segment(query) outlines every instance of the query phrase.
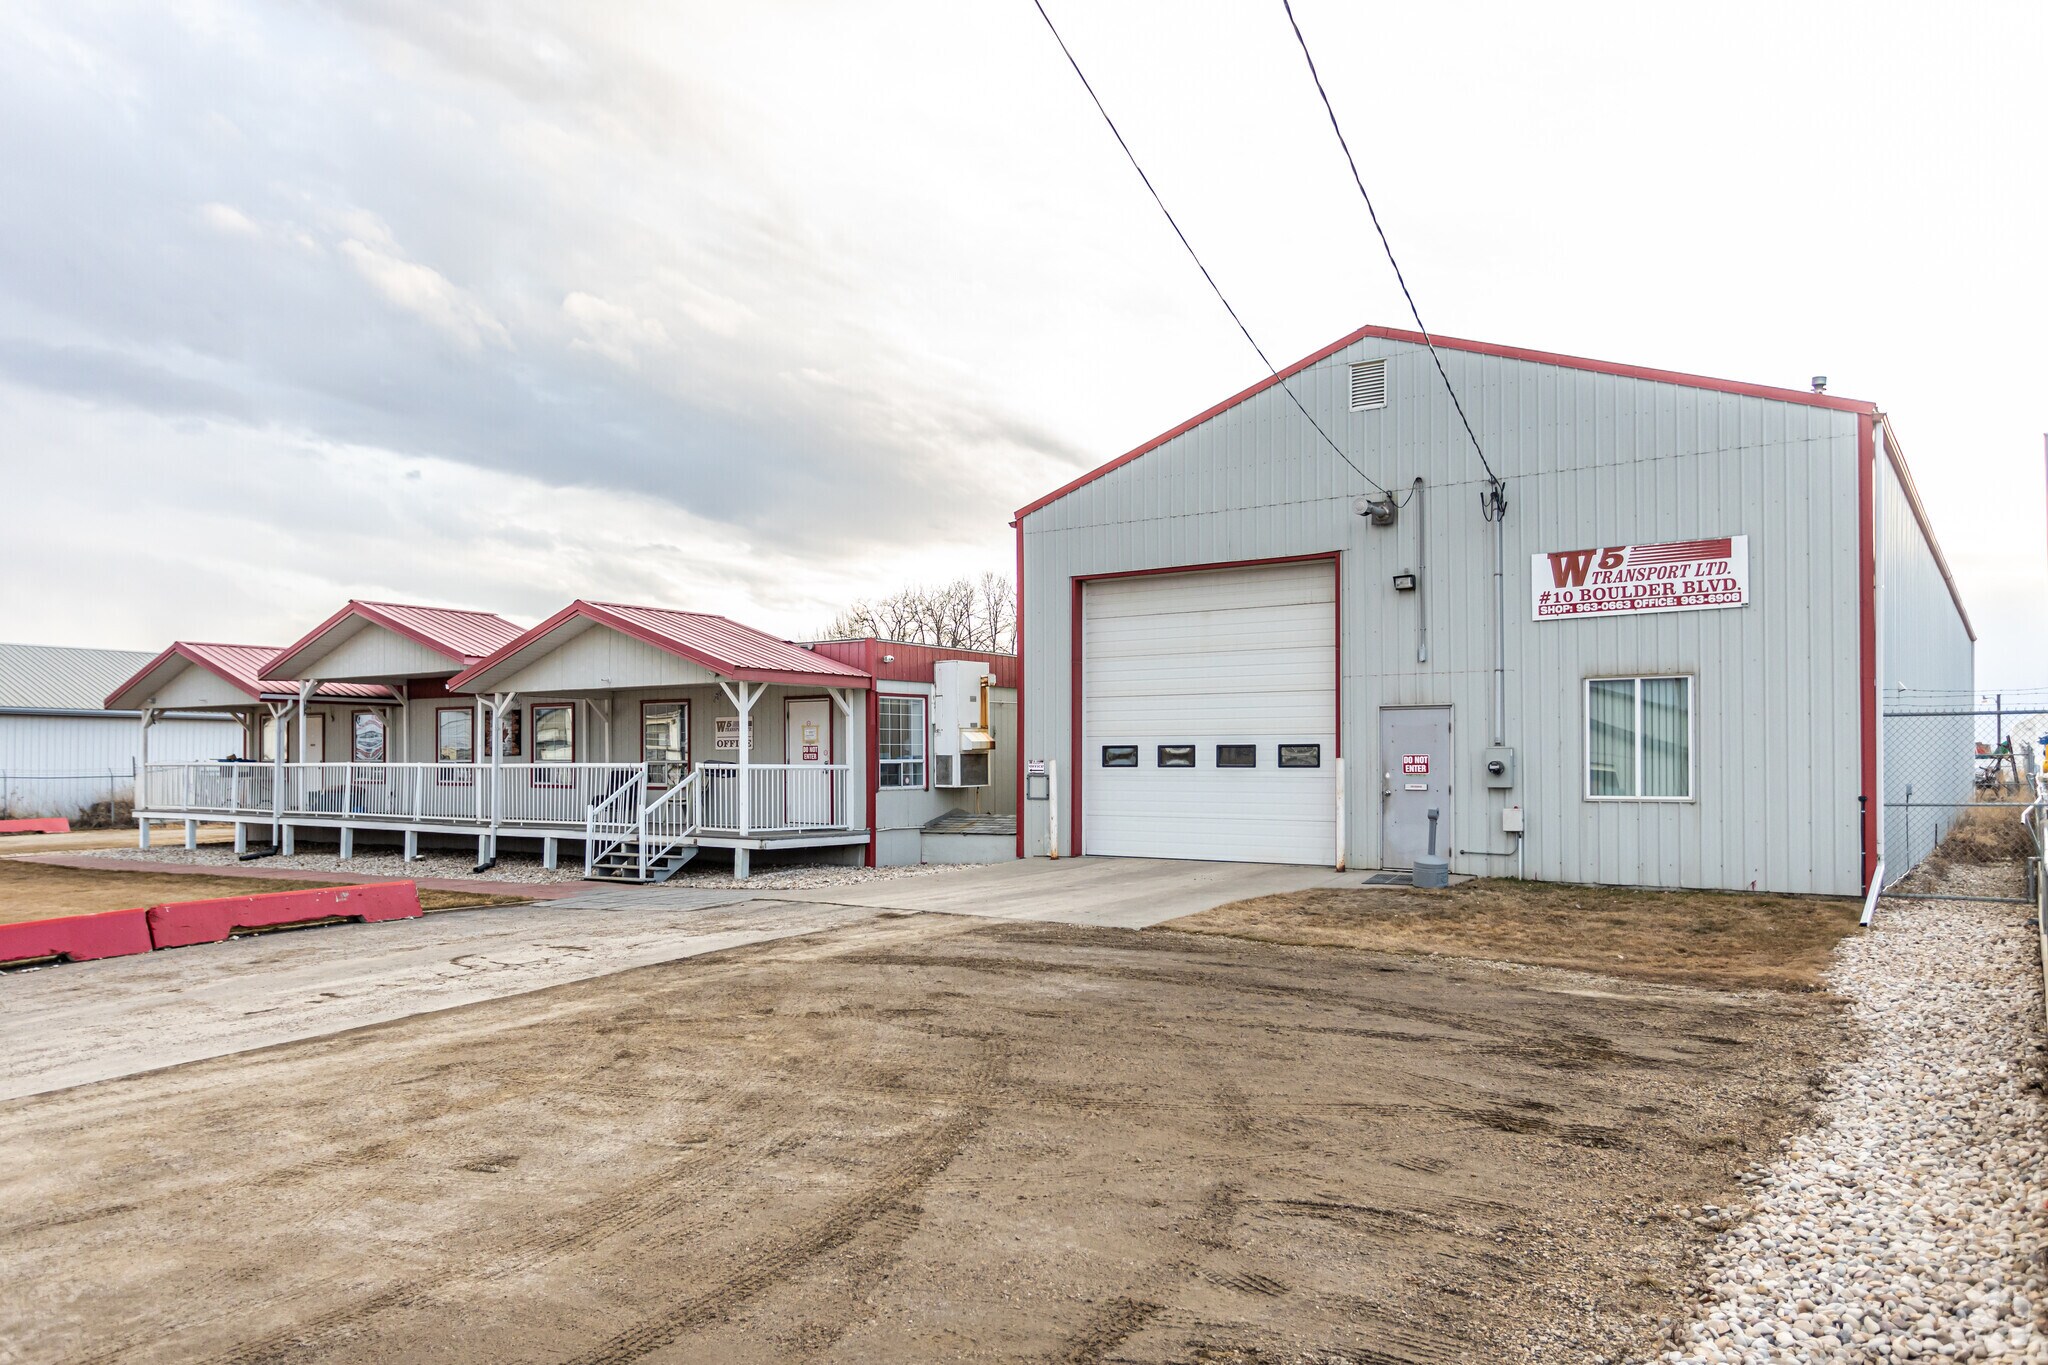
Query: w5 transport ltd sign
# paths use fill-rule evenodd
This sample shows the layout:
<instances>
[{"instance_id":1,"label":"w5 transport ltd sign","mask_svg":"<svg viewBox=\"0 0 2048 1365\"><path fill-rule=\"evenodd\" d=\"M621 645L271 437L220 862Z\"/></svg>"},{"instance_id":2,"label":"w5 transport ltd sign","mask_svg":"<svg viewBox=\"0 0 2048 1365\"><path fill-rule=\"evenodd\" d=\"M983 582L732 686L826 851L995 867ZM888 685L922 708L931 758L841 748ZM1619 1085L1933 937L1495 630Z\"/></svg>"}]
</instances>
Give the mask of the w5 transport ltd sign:
<instances>
[{"instance_id":1,"label":"w5 transport ltd sign","mask_svg":"<svg viewBox=\"0 0 2048 1365\"><path fill-rule=\"evenodd\" d=\"M1539 553L1532 556L1532 620L1604 615L1699 610L1747 605L1748 599L1746 535L1661 544L1616 546Z\"/></svg>"}]
</instances>

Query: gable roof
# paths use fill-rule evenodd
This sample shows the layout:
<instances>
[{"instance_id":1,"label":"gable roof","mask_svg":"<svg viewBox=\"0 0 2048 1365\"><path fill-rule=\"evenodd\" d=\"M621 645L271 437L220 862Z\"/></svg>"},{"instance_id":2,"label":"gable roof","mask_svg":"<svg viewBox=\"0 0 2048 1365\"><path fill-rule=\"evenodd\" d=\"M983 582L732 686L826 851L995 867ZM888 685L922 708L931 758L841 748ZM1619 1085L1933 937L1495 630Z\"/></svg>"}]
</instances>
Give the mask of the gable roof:
<instances>
[{"instance_id":1,"label":"gable roof","mask_svg":"<svg viewBox=\"0 0 2048 1365\"><path fill-rule=\"evenodd\" d=\"M1373 337L1424 346L1432 341L1438 348L1726 393L1870 415L1878 413L1873 403L1802 390L1788 389L1566 355L1388 327L1370 325L1362 327L1130 451L1086 473L1018 510L1017 521L1161 446L1252 397L1360 341Z\"/></svg>"},{"instance_id":2,"label":"gable roof","mask_svg":"<svg viewBox=\"0 0 2048 1365\"><path fill-rule=\"evenodd\" d=\"M263 678L261 668L279 652L274 647L247 645L178 641L156 655L105 697L106 709L140 709L145 686L172 662L203 668L246 694L252 702L267 696L295 696L299 685L293 680ZM315 690L315 699L362 699L389 700L394 696L390 688L373 684L323 683Z\"/></svg>"},{"instance_id":3,"label":"gable roof","mask_svg":"<svg viewBox=\"0 0 2048 1365\"><path fill-rule=\"evenodd\" d=\"M466 668L521 635L522 627L494 613L352 599L308 634L265 661L265 674L289 677L301 671L329 633L351 622L377 625L442 655L457 668Z\"/></svg>"},{"instance_id":4,"label":"gable roof","mask_svg":"<svg viewBox=\"0 0 2048 1365\"><path fill-rule=\"evenodd\" d=\"M723 616L636 605L578 600L448 681L449 689L465 688L514 656L532 648L567 624L579 620L599 624L735 680L867 688L871 677L860 669L738 623Z\"/></svg>"}]
</instances>

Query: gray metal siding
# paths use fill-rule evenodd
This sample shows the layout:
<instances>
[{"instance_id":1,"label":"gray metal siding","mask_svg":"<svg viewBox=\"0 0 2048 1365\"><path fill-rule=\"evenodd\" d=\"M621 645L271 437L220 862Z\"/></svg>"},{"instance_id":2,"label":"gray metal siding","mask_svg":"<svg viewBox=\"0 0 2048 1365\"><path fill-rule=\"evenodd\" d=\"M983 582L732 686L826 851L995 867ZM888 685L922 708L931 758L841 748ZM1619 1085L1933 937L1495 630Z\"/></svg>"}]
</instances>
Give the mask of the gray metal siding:
<instances>
[{"instance_id":1,"label":"gray metal siding","mask_svg":"<svg viewBox=\"0 0 2048 1365\"><path fill-rule=\"evenodd\" d=\"M1348 842L1352 865L1375 866L1381 761L1375 752L1380 706L1450 704L1459 784L1453 868L1470 873L1511 873L1515 840L1500 831L1504 804L1525 807L1527 875L1551 880L1852 893L1859 889L1856 416L1852 413L1457 351L1442 354L1483 442L1511 484L1506 549L1508 742L1519 750L1520 784L1513 793L1482 792L1477 774L1491 726L1492 527L1479 516L1480 470L1424 348L1367 338L1289 380L1296 394L1360 465L1403 496L1418 473L1427 480L1420 520L1429 545L1421 599L1391 591L1390 575L1417 566L1415 505L1391 528L1372 528L1351 507L1367 486L1331 453L1283 394L1271 388L1024 518L1025 756L1060 762L1062 851L1071 850L1071 582L1074 576L1340 552ZM1750 537L1750 606L1625 620L1529 621L1528 556L1541 551L1737 534ZM1595 803L1583 799L1583 679L1662 673L1695 675L1695 800L1679 804ZM1347 364L1387 357L1390 401L1383 411L1348 411ZM1046 802L1025 809L1026 853L1046 851ZM1430 659L1415 659L1417 610L1428 612Z\"/></svg>"},{"instance_id":2,"label":"gray metal siding","mask_svg":"<svg viewBox=\"0 0 2048 1365\"><path fill-rule=\"evenodd\" d=\"M0 811L16 817L75 816L83 809L112 795L125 800L132 796L134 767L139 755L140 720L126 715L35 716L0 714ZM242 728L232 720L173 718L158 721L149 732L152 763L216 759L242 751Z\"/></svg>"},{"instance_id":3,"label":"gray metal siding","mask_svg":"<svg viewBox=\"0 0 2048 1365\"><path fill-rule=\"evenodd\" d=\"M1879 455L1877 488L1880 678L1883 711L1965 711L1974 705L1974 645L1891 461ZM1976 722L1968 716L1909 718L1891 714L1882 719L1880 767L1885 806L1882 845L1888 883L1901 878L1932 851L1972 797Z\"/></svg>"}]
</instances>

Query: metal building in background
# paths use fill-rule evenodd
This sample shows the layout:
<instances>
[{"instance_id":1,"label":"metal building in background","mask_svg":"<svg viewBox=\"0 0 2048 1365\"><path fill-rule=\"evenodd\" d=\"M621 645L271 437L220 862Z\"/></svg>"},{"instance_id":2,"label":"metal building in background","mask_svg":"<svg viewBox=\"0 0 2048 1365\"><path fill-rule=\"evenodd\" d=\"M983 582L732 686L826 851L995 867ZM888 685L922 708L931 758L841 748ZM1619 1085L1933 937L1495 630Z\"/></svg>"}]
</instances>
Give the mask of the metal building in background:
<instances>
[{"instance_id":1,"label":"metal building in background","mask_svg":"<svg viewBox=\"0 0 2048 1365\"><path fill-rule=\"evenodd\" d=\"M140 651L0 644L0 814L18 817L55 816L75 818L101 804L115 805L131 800L138 754L137 713L102 710L104 695L152 657ZM157 742L170 757L191 760L216 758L239 751L239 728L227 717L180 716L163 722Z\"/></svg>"},{"instance_id":2,"label":"metal building in background","mask_svg":"<svg viewBox=\"0 0 2048 1365\"><path fill-rule=\"evenodd\" d=\"M1969 746L1888 744L1884 696L1972 688L1974 634L1887 419L1869 402L1438 337L1443 362L1509 491L1496 583L1496 525L1482 515L1483 472L1418 333L1368 326L1022 509L1016 518L1023 671L1020 855L1111 854L1409 868L1433 835L1454 872L1617 884L1859 893L1895 840L1894 879L1942 832L1885 820L1883 793L1906 780L1927 791L1972 782ZM1372 481L1337 458L1318 425Z\"/></svg>"}]
</instances>

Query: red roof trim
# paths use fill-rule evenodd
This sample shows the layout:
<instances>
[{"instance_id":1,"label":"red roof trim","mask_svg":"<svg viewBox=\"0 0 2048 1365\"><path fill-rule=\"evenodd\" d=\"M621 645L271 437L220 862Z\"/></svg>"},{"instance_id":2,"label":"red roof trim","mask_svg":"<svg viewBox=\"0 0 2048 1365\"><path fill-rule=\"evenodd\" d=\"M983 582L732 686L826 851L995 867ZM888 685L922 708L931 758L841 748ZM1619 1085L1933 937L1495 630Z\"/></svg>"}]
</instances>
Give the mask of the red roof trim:
<instances>
[{"instance_id":1,"label":"red roof trim","mask_svg":"<svg viewBox=\"0 0 2048 1365\"><path fill-rule=\"evenodd\" d=\"M446 682L451 691L466 688L478 677L578 616L605 626L668 653L693 661L736 680L797 685L837 685L865 689L871 685L870 675L829 659L836 666L812 671L747 668L661 635L610 609L608 604L592 603L579 599ZM752 630L722 616L710 617L740 629Z\"/></svg>"},{"instance_id":2,"label":"red roof trim","mask_svg":"<svg viewBox=\"0 0 2048 1365\"><path fill-rule=\"evenodd\" d=\"M356 617L408 639L443 656L459 667L466 667L476 662L480 656L469 654L450 642L435 637L389 614L386 608L401 607L406 604L376 603L351 599L344 606L299 640L282 650L267 662L266 672L295 673L296 655L315 644L332 629L351 617ZM459 614L497 620L516 632L517 626L491 613L463 611ZM452 610L435 608L411 608L423 611Z\"/></svg>"},{"instance_id":3,"label":"red roof trim","mask_svg":"<svg viewBox=\"0 0 2048 1365\"><path fill-rule=\"evenodd\" d=\"M110 694L105 701L105 710L131 710L140 708L115 704L175 656L189 665L202 668L250 697L252 704L266 696L297 696L296 683L287 679L253 678L238 674L209 651L226 650L245 652L265 650L269 647L178 641L167 647ZM395 695L388 688L371 684L321 683L315 691L314 700L382 700Z\"/></svg>"},{"instance_id":4,"label":"red roof trim","mask_svg":"<svg viewBox=\"0 0 2048 1365\"><path fill-rule=\"evenodd\" d=\"M1368 325L1311 354L1134 449L1086 473L1020 509L1016 515L1019 520L1153 450L1265 390L1364 339L1375 338L1422 345L1431 339L1440 348L1662 383L1857 413L1876 414L1874 403L1810 392L1716 378L1437 335L1427 338L1420 332Z\"/></svg>"}]
</instances>

